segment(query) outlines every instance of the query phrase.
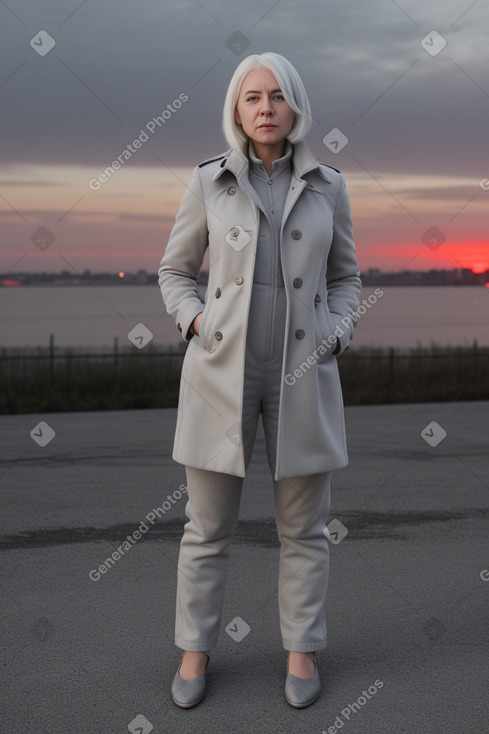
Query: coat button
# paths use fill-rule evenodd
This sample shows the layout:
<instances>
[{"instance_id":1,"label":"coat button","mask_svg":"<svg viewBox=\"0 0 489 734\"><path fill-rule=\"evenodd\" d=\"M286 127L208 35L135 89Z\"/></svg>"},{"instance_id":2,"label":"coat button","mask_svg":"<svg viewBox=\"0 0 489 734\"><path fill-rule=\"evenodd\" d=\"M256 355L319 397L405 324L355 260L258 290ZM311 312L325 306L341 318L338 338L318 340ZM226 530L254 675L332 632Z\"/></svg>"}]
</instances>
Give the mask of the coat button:
<instances>
[{"instance_id":1,"label":"coat button","mask_svg":"<svg viewBox=\"0 0 489 734\"><path fill-rule=\"evenodd\" d=\"M300 230L294 229L296 230L292 230L291 235L293 239L297 240L301 238L302 237L302 233Z\"/></svg>"},{"instance_id":2,"label":"coat button","mask_svg":"<svg viewBox=\"0 0 489 734\"><path fill-rule=\"evenodd\" d=\"M215 333L215 337L218 341L222 340L222 333L220 331L216 331Z\"/></svg>"},{"instance_id":3,"label":"coat button","mask_svg":"<svg viewBox=\"0 0 489 734\"><path fill-rule=\"evenodd\" d=\"M236 188L234 186L230 186L227 190L228 195L234 195L236 192Z\"/></svg>"},{"instance_id":4,"label":"coat button","mask_svg":"<svg viewBox=\"0 0 489 734\"><path fill-rule=\"evenodd\" d=\"M303 283L302 279L300 278L295 278L293 282L293 286L296 288L298 288L302 287Z\"/></svg>"},{"instance_id":5,"label":"coat button","mask_svg":"<svg viewBox=\"0 0 489 734\"><path fill-rule=\"evenodd\" d=\"M239 285L241 285L244 281L244 280L243 276L239 275L235 277L235 283Z\"/></svg>"},{"instance_id":6,"label":"coat button","mask_svg":"<svg viewBox=\"0 0 489 734\"><path fill-rule=\"evenodd\" d=\"M220 287L218 287L215 292L215 297L218 298L221 296L221 291Z\"/></svg>"},{"instance_id":7,"label":"coat button","mask_svg":"<svg viewBox=\"0 0 489 734\"><path fill-rule=\"evenodd\" d=\"M314 301L315 305L319 304L321 302L321 298L319 294L316 294L315 297Z\"/></svg>"},{"instance_id":8,"label":"coat button","mask_svg":"<svg viewBox=\"0 0 489 734\"><path fill-rule=\"evenodd\" d=\"M295 331L295 334L296 338L301 339L303 339L305 335L305 331L303 329L299 329Z\"/></svg>"}]
</instances>

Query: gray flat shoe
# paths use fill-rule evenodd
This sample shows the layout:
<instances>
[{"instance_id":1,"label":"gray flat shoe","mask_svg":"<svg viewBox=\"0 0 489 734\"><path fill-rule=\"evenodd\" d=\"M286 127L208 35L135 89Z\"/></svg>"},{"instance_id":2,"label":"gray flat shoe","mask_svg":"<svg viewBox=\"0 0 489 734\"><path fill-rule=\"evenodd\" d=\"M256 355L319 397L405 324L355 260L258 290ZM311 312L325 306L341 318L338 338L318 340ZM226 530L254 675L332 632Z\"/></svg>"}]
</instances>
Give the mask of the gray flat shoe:
<instances>
[{"instance_id":1,"label":"gray flat shoe","mask_svg":"<svg viewBox=\"0 0 489 734\"><path fill-rule=\"evenodd\" d=\"M206 680L206 673L209 662L209 656L206 651L207 659L205 673L198 677L188 680L182 679L179 673L185 651L184 651L177 671L174 678L171 689L171 693L172 699L176 705L182 708L190 708L197 705L205 696Z\"/></svg>"},{"instance_id":2,"label":"gray flat shoe","mask_svg":"<svg viewBox=\"0 0 489 734\"><path fill-rule=\"evenodd\" d=\"M290 705L297 708L303 708L308 706L316 701L320 694L320 681L315 659L314 660L315 671L313 676L306 679L295 676L287 672L285 688L285 698ZM287 662L287 670L288 672L288 660Z\"/></svg>"}]
</instances>

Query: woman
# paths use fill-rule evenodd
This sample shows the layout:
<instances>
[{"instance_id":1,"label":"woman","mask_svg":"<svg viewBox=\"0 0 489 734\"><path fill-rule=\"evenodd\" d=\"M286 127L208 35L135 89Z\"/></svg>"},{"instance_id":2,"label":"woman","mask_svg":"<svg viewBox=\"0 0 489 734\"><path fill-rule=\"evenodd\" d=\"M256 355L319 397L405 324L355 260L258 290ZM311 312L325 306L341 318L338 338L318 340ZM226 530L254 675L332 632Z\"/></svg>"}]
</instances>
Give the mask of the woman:
<instances>
[{"instance_id":1,"label":"woman","mask_svg":"<svg viewBox=\"0 0 489 734\"><path fill-rule=\"evenodd\" d=\"M266 439L267 457L273 480L277 530L280 540L279 599L280 625L284 649L289 650L285 688L286 701L298 709L312 704L319 697L320 685L314 652L326 647L325 603L329 564L326 524L329 511L331 472L348 464L342 397L336 357L350 345L361 286L352 233L351 213L342 173L316 161L303 139L311 125L311 112L305 89L295 68L283 57L274 53L247 56L238 66L229 85L223 111L223 132L231 149L199 164L185 193L159 269L159 283L166 308L188 344L182 369L173 459L185 465L188 492L187 521L180 546L176 608L175 642L184 652L172 685L172 698L177 705L188 709L204 698L208 652L216 646L221 620L229 547L237 523L242 484L251 456L260 412ZM207 246L209 250L209 280L203 304L195 283Z\"/></svg>"}]
</instances>

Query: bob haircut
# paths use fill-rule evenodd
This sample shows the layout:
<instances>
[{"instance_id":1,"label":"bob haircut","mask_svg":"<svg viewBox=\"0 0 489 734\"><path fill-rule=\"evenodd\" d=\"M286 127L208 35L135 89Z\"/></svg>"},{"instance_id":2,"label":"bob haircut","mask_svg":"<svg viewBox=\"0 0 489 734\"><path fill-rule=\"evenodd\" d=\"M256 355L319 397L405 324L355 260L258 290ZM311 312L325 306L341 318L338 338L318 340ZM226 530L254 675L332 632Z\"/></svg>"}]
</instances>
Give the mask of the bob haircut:
<instances>
[{"instance_id":1,"label":"bob haircut","mask_svg":"<svg viewBox=\"0 0 489 734\"><path fill-rule=\"evenodd\" d=\"M258 67L268 68L275 76L286 101L296 114L296 120L287 138L292 144L301 141L310 129L312 124L312 117L309 101L302 81L295 67L284 57L279 54L271 52L260 54L254 54L247 57L238 65L230 81L224 102L222 122L222 130L228 144L246 157L249 138L235 121L234 114L236 105L244 78L249 71Z\"/></svg>"}]
</instances>

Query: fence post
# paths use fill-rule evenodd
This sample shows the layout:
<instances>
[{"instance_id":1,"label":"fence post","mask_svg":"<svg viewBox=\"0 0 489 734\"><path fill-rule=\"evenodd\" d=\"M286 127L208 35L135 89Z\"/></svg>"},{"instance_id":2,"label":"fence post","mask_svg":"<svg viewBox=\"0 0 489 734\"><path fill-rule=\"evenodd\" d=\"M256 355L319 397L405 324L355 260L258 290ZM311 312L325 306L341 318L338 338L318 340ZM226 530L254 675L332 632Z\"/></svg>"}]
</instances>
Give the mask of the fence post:
<instances>
[{"instance_id":1,"label":"fence post","mask_svg":"<svg viewBox=\"0 0 489 734\"><path fill-rule=\"evenodd\" d=\"M391 347L389 351L389 378L391 386L392 386L394 378L394 348Z\"/></svg>"},{"instance_id":2,"label":"fence post","mask_svg":"<svg viewBox=\"0 0 489 734\"><path fill-rule=\"evenodd\" d=\"M113 352L114 356L114 371L117 372L118 362L118 338L119 337L115 336L114 341L114 348Z\"/></svg>"},{"instance_id":3,"label":"fence post","mask_svg":"<svg viewBox=\"0 0 489 734\"><path fill-rule=\"evenodd\" d=\"M477 379L478 377L478 343L477 339L474 339L473 346L474 369L474 378Z\"/></svg>"},{"instance_id":4,"label":"fence post","mask_svg":"<svg viewBox=\"0 0 489 734\"><path fill-rule=\"evenodd\" d=\"M51 332L49 340L49 365L50 385L52 386L54 379L54 336Z\"/></svg>"}]
</instances>

